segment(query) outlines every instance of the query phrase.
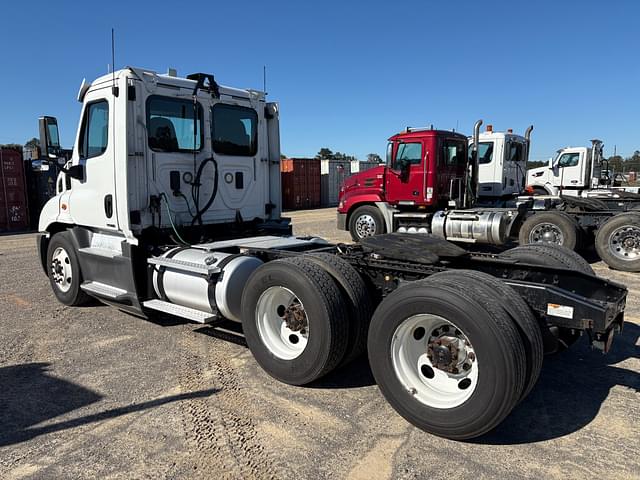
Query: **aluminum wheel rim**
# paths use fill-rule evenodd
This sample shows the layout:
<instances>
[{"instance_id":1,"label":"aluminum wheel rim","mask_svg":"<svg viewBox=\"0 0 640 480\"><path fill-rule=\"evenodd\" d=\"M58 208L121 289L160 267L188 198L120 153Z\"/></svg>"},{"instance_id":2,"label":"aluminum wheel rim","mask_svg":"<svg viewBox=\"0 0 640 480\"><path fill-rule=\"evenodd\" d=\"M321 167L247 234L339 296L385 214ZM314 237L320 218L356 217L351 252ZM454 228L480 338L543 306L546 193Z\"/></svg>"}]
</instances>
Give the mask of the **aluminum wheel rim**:
<instances>
[{"instance_id":1,"label":"aluminum wheel rim","mask_svg":"<svg viewBox=\"0 0 640 480\"><path fill-rule=\"evenodd\" d=\"M392 361L395 374L405 389L419 402L430 407L440 409L448 409L456 407L467 401L473 394L476 388L478 379L478 360L471 344L462 331L452 323L440 316L429 314L421 314L407 318L396 328L391 344ZM454 371L448 371L437 366L433 346L442 347L436 342L450 339L458 348L458 355L450 357L456 366Z\"/></svg>"},{"instance_id":2,"label":"aluminum wheel rim","mask_svg":"<svg viewBox=\"0 0 640 480\"><path fill-rule=\"evenodd\" d=\"M306 313L302 304L295 294L287 288L280 286L272 286L263 292L258 300L256 308L256 317L259 336L264 344L273 355L284 360L292 360L300 356L306 348L309 336L309 328ZM292 318L295 314L299 315L297 319ZM298 324L292 324L298 319Z\"/></svg>"},{"instance_id":3,"label":"aluminum wheel rim","mask_svg":"<svg viewBox=\"0 0 640 480\"><path fill-rule=\"evenodd\" d=\"M640 228L633 226L622 226L611 233L608 244L611 252L617 258L627 261L635 260L640 257Z\"/></svg>"},{"instance_id":4,"label":"aluminum wheel rim","mask_svg":"<svg viewBox=\"0 0 640 480\"><path fill-rule=\"evenodd\" d=\"M359 216L356 220L355 225L356 233L360 238L369 237L375 235L376 229L376 224L375 220L372 216L367 214L364 214Z\"/></svg>"},{"instance_id":5,"label":"aluminum wheel rim","mask_svg":"<svg viewBox=\"0 0 640 480\"><path fill-rule=\"evenodd\" d=\"M51 268L52 279L59 290L65 293L69 291L72 285L73 275L70 258L64 247L57 247L54 251L52 256L50 268Z\"/></svg>"},{"instance_id":6,"label":"aluminum wheel rim","mask_svg":"<svg viewBox=\"0 0 640 480\"><path fill-rule=\"evenodd\" d=\"M547 222L536 225L529 234L529 243L551 243L559 245L564 245L564 235L558 226L552 223L545 223Z\"/></svg>"}]
</instances>

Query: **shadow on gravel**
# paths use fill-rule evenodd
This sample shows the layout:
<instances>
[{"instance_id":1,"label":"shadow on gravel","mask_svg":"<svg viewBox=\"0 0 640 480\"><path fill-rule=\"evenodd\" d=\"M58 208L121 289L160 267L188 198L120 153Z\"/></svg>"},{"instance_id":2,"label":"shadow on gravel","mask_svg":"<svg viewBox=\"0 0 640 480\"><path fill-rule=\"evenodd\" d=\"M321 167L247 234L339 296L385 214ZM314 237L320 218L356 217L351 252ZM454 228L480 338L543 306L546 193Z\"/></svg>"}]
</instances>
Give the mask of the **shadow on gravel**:
<instances>
[{"instance_id":1,"label":"shadow on gravel","mask_svg":"<svg viewBox=\"0 0 640 480\"><path fill-rule=\"evenodd\" d=\"M596 350L591 350L586 339L582 339L567 351L546 357L539 381L529 396L494 430L488 434L475 440L475 443L490 444L518 444L542 441L562 437L578 430L589 424L597 415L611 388L620 385L640 392L640 373L613 365L629 358L640 358L640 349L635 345L640 337L640 326L626 321L622 333L615 338L611 352L605 355Z\"/></svg>"},{"instance_id":2,"label":"shadow on gravel","mask_svg":"<svg viewBox=\"0 0 640 480\"><path fill-rule=\"evenodd\" d=\"M358 358L347 365L339 368L311 384L307 385L308 388L337 389L356 388L370 386L376 383L370 368L366 354Z\"/></svg>"},{"instance_id":3,"label":"shadow on gravel","mask_svg":"<svg viewBox=\"0 0 640 480\"><path fill-rule=\"evenodd\" d=\"M175 395L112 409L93 414L36 427L36 425L102 400L103 396L81 386L48 374L49 363L31 363L0 368L0 447L20 443L38 436L113 418L130 413L145 410L169 403L184 400L209 396L217 393L219 389L211 389Z\"/></svg>"}]
</instances>

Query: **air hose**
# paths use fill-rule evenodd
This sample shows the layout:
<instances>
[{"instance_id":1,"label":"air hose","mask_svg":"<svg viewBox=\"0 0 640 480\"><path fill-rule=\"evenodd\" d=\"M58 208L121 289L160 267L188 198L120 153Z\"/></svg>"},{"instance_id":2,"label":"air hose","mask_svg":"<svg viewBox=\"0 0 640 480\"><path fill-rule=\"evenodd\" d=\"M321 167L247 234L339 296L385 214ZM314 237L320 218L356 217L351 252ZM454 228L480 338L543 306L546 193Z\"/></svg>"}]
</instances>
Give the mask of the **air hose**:
<instances>
[{"instance_id":1,"label":"air hose","mask_svg":"<svg viewBox=\"0 0 640 480\"><path fill-rule=\"evenodd\" d=\"M218 165L216 161L213 157L209 157L201 162L199 166L195 177L192 184L192 196L195 206L195 214L193 217L191 224L194 225L197 223L202 227L202 216L212 205L217 195L218 188L219 174ZM200 209L200 195L201 179L204 168L208 162L212 162L215 168L213 189L210 197L206 204Z\"/></svg>"}]
</instances>

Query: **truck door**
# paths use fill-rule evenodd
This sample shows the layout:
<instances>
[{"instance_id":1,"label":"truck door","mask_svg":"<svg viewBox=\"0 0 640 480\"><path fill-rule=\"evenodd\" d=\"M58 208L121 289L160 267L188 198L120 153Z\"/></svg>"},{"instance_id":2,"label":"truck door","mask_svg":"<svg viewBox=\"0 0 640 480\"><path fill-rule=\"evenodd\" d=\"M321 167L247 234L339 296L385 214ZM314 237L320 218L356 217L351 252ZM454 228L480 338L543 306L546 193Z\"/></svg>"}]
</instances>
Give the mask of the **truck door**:
<instances>
[{"instance_id":1,"label":"truck door","mask_svg":"<svg viewBox=\"0 0 640 480\"><path fill-rule=\"evenodd\" d=\"M502 181L501 180L501 173L497 165L500 152L496 152L496 141L480 141L478 147L478 163L479 167L478 174L478 181L479 185L478 192L478 196L495 196L500 194ZM472 156L472 150L469 148L469 156Z\"/></svg>"},{"instance_id":2,"label":"truck door","mask_svg":"<svg viewBox=\"0 0 640 480\"><path fill-rule=\"evenodd\" d=\"M464 191L464 182L465 172L467 165L467 143L465 139L455 138L441 138L439 141L439 151L437 157L436 182L436 190L434 193L437 205L444 208L448 205L449 200L461 199Z\"/></svg>"},{"instance_id":3,"label":"truck door","mask_svg":"<svg viewBox=\"0 0 640 480\"><path fill-rule=\"evenodd\" d=\"M519 194L524 190L526 179L526 162L524 158L525 152L525 144L513 138L507 140L505 144L505 153L502 178L502 187L500 195L506 195Z\"/></svg>"},{"instance_id":4,"label":"truck door","mask_svg":"<svg viewBox=\"0 0 640 480\"><path fill-rule=\"evenodd\" d=\"M424 149L424 143L420 140L405 142L398 142L394 144L394 154L391 159L390 165L385 182L386 198L389 203L404 205L418 205L426 203L426 177L427 161Z\"/></svg>"},{"instance_id":5,"label":"truck door","mask_svg":"<svg viewBox=\"0 0 640 480\"><path fill-rule=\"evenodd\" d=\"M585 156L583 151L568 151L560 154L553 166L554 181L553 185L556 187L569 188L583 188L585 175L584 169L585 165Z\"/></svg>"},{"instance_id":6,"label":"truck door","mask_svg":"<svg viewBox=\"0 0 640 480\"><path fill-rule=\"evenodd\" d=\"M114 163L114 153L115 149L113 131L114 107L110 88L106 88L87 93L85 100L80 128L72 158L72 164L84 165L84 178L80 180L76 179L71 179L71 189L68 199L67 211L75 223L86 226L109 230L116 230L118 226L116 211L117 206L115 192Z\"/></svg>"},{"instance_id":7,"label":"truck door","mask_svg":"<svg viewBox=\"0 0 640 480\"><path fill-rule=\"evenodd\" d=\"M264 113L248 106L218 103L211 108L212 146L219 170L219 207L235 214L240 211L245 220L256 218L266 218L265 205L269 202L268 141L265 128L259 129L259 122L264 120Z\"/></svg>"}]
</instances>

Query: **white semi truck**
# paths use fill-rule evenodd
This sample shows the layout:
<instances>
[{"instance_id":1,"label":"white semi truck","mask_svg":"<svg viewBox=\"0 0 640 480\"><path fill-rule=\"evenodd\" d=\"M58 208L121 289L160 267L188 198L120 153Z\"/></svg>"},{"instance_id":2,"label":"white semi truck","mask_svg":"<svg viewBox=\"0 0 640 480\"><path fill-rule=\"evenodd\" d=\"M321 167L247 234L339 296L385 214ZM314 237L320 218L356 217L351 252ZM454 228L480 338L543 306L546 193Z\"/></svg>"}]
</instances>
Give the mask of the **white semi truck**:
<instances>
[{"instance_id":1,"label":"white semi truck","mask_svg":"<svg viewBox=\"0 0 640 480\"><path fill-rule=\"evenodd\" d=\"M638 195L638 187L626 186L620 186L618 181L614 178L603 155L604 146L601 140L593 139L590 147L568 147L558 150L556 158L550 158L547 166L527 170L527 187L533 194L559 196L557 195L578 196L588 198L610 199L615 202L629 202L640 205L640 195Z\"/></svg>"},{"instance_id":2,"label":"white semi truck","mask_svg":"<svg viewBox=\"0 0 640 480\"><path fill-rule=\"evenodd\" d=\"M367 239L358 245L333 245L317 237L293 237L289 220L281 218L279 108L260 92L219 86L211 74L195 74L182 78L137 68L126 68L81 86L78 97L83 106L73 153L57 180L57 195L46 204L40 215L38 244L42 265L57 299L65 305L80 305L92 297L144 318L164 314L221 328L229 321L240 322L247 343L257 362L274 378L293 385L306 385L368 350L371 368L383 395L402 416L424 430L453 439L473 438L494 428L535 385L544 355L566 346L586 331L593 346L608 351L615 331L622 327L627 290L622 286L597 277L584 261L562 247L543 245L519 247L499 255L472 253L439 238L394 233ZM52 117L40 118L44 154L53 159L59 150L57 121Z\"/></svg>"}]
</instances>

